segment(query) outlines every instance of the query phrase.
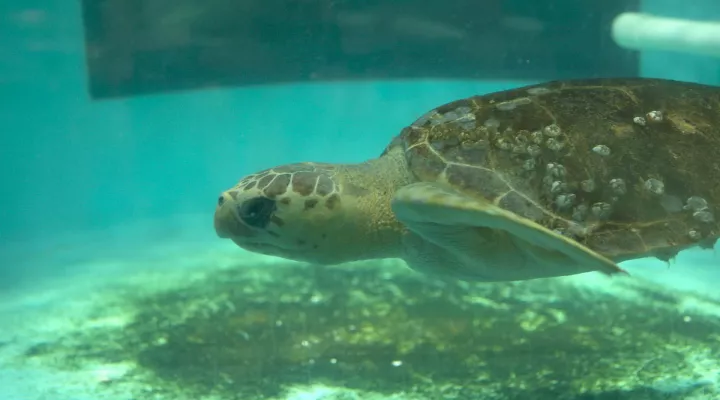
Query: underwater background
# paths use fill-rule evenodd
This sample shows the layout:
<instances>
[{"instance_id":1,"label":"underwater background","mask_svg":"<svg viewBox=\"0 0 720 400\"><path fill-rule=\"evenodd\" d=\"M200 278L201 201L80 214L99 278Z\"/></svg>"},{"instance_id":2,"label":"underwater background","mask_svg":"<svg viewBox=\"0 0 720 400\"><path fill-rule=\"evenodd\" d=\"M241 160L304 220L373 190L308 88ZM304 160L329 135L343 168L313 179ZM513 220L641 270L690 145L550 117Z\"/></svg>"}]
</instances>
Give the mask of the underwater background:
<instances>
[{"instance_id":1,"label":"underwater background","mask_svg":"<svg viewBox=\"0 0 720 400\"><path fill-rule=\"evenodd\" d=\"M720 399L720 262L715 251L686 251L669 265L654 259L623 263L635 279L614 281L593 275L518 283L486 284L442 283L409 271L395 259L322 268L248 253L216 237L211 223L217 195L248 173L280 164L302 161L357 162L378 156L394 135L428 110L455 99L553 79L607 76L644 76L720 85L720 52L717 41L706 46L669 42L624 46L613 21L624 12L720 24L720 3L710 0L683 2L668 0L581 2L567 0L470 2L232 1L4 0L0 10L0 399L326 399Z\"/></svg>"}]
</instances>

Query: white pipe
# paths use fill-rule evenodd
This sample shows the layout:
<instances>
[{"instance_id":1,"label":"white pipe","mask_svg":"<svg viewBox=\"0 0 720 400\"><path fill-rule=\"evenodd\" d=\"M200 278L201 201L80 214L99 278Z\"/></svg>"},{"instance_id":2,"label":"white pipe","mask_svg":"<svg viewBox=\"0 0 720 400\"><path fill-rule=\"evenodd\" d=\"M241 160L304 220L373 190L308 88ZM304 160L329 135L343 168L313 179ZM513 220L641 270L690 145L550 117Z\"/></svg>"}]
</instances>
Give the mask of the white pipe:
<instances>
[{"instance_id":1,"label":"white pipe","mask_svg":"<svg viewBox=\"0 0 720 400\"><path fill-rule=\"evenodd\" d=\"M662 17L639 13L622 13L614 19L612 27L612 37L619 46L634 50L662 50L720 57L720 22L705 22Z\"/></svg>"}]
</instances>

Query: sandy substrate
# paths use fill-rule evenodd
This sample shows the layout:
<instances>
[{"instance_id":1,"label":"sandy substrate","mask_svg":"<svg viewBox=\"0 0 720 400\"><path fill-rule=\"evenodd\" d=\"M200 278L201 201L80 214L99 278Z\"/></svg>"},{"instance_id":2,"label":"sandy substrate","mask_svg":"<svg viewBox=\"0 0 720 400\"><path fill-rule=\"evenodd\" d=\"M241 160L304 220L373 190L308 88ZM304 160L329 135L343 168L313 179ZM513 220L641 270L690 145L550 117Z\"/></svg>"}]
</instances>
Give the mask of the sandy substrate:
<instances>
[{"instance_id":1,"label":"sandy substrate","mask_svg":"<svg viewBox=\"0 0 720 400\"><path fill-rule=\"evenodd\" d=\"M187 241L179 237L155 243L132 257L84 257L64 276L56 276L0 294L0 399L26 400L167 399L294 399L298 400L403 399L720 399L720 292L715 289L720 279L720 264L712 252L682 254L672 265L646 259L624 265L633 275L629 278L608 279L595 274L515 284L477 285L437 282L411 272L396 260L320 268L245 253L225 242L208 239Z\"/></svg>"}]
</instances>

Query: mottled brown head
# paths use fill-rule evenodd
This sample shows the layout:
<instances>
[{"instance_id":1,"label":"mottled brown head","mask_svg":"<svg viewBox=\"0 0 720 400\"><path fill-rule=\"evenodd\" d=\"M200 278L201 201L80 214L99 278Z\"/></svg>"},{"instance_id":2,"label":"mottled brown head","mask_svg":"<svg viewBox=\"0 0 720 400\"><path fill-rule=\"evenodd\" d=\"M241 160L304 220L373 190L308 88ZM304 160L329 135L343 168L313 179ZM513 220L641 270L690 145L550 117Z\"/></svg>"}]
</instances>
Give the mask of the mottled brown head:
<instances>
[{"instance_id":1,"label":"mottled brown head","mask_svg":"<svg viewBox=\"0 0 720 400\"><path fill-rule=\"evenodd\" d=\"M300 163L277 167L246 176L235 186L220 195L215 213L214 222L216 233L223 238L229 238L239 246L249 251L301 261L321 263L334 262L328 248L333 246L332 236L343 227L344 212L338 183L335 178L336 168L330 164Z\"/></svg>"}]
</instances>

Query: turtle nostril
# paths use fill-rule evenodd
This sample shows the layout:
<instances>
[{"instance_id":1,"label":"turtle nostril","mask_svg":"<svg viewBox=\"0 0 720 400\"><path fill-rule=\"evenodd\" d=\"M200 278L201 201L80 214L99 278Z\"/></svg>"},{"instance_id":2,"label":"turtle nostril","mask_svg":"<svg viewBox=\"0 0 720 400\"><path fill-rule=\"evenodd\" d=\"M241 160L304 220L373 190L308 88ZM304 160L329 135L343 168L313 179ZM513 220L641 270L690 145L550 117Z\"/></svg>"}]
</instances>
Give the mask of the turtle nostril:
<instances>
[{"instance_id":1,"label":"turtle nostril","mask_svg":"<svg viewBox=\"0 0 720 400\"><path fill-rule=\"evenodd\" d=\"M221 197L220 195L217 202L218 206L222 206L224 204L225 198L225 197L221 195Z\"/></svg>"}]
</instances>

